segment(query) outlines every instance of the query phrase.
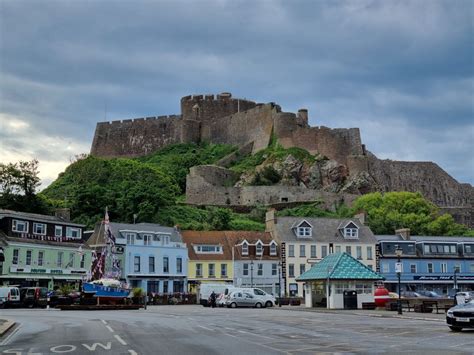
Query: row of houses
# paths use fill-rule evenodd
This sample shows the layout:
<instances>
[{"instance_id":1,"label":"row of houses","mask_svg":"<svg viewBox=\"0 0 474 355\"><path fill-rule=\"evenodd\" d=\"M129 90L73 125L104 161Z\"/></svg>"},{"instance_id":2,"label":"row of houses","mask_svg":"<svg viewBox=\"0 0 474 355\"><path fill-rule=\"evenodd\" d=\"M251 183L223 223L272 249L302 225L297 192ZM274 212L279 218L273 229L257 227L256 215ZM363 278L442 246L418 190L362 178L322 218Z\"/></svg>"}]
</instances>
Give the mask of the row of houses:
<instances>
[{"instance_id":1,"label":"row of houses","mask_svg":"<svg viewBox=\"0 0 474 355\"><path fill-rule=\"evenodd\" d=\"M391 290L396 290L398 280L395 265L401 252L403 290L431 290L446 294L452 291L456 279L458 290L474 290L474 239L466 237L434 237L410 236L409 230L399 230L395 235L377 236L364 223L363 216L342 219L322 218L278 217L272 209L266 216L266 231L182 231L176 228L147 223L127 224L110 222L109 228L115 240L113 249L120 278L134 287L139 287L150 293L196 292L202 283L226 283L244 287L253 286L276 295L305 296L305 283L298 278L328 255L345 253L385 277L385 284ZM43 286L51 289L66 283L77 286L94 275L94 252L106 246L103 224L98 223L94 231L85 231L85 226L70 222L67 210L63 209L51 216L0 210L0 284L13 284L23 286Z\"/></svg>"}]
</instances>

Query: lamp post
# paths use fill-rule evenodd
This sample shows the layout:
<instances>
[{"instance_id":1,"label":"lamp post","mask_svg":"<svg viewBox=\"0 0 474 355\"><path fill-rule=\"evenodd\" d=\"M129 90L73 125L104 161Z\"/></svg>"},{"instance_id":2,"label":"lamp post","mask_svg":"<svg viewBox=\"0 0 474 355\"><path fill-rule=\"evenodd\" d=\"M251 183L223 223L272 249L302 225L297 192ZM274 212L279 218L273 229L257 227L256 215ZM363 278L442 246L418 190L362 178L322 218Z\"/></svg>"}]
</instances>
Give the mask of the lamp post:
<instances>
[{"instance_id":1,"label":"lamp post","mask_svg":"<svg viewBox=\"0 0 474 355\"><path fill-rule=\"evenodd\" d=\"M254 263L252 259L250 263L251 273L251 286L253 289L253 267Z\"/></svg>"},{"instance_id":2,"label":"lamp post","mask_svg":"<svg viewBox=\"0 0 474 355\"><path fill-rule=\"evenodd\" d=\"M459 268L456 266L454 266L454 277L453 282L454 282L453 286L454 290L454 297L458 291L457 274L459 272Z\"/></svg>"},{"instance_id":3,"label":"lamp post","mask_svg":"<svg viewBox=\"0 0 474 355\"><path fill-rule=\"evenodd\" d=\"M279 307L281 307L282 287L281 289L281 272L282 264L280 260L278 263L278 288L279 292L278 293L279 299L278 304L279 302Z\"/></svg>"},{"instance_id":4,"label":"lamp post","mask_svg":"<svg viewBox=\"0 0 474 355\"><path fill-rule=\"evenodd\" d=\"M402 270L401 257L403 252L402 248L400 248L397 244L397 247L395 251L397 258L397 263L395 269L397 274L398 280L398 293L397 310L399 315L403 314L402 313L401 298L401 274Z\"/></svg>"}]
</instances>

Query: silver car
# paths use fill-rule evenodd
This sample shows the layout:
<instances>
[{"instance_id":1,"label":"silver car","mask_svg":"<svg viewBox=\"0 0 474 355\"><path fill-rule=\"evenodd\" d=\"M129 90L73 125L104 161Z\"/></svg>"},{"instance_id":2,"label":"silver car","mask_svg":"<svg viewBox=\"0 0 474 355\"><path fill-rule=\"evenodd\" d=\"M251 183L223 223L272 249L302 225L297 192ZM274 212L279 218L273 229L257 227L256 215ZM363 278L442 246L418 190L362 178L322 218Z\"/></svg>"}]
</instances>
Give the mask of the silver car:
<instances>
[{"instance_id":1,"label":"silver car","mask_svg":"<svg viewBox=\"0 0 474 355\"><path fill-rule=\"evenodd\" d=\"M262 308L263 306L262 300L255 297L251 294L246 292L238 291L233 291L229 296L226 301L226 305L230 308L245 307L249 307Z\"/></svg>"}]
</instances>

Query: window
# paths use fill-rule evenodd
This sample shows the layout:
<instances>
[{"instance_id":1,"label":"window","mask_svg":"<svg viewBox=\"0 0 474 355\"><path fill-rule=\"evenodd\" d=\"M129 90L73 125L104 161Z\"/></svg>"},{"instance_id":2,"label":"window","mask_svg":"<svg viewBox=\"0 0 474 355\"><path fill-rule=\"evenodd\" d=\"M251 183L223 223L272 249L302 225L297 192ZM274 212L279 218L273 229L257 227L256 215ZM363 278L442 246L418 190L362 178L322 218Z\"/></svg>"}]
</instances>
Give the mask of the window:
<instances>
[{"instance_id":1,"label":"window","mask_svg":"<svg viewBox=\"0 0 474 355\"><path fill-rule=\"evenodd\" d=\"M428 273L432 273L434 272L433 267L433 263L428 263L427 266L427 271Z\"/></svg>"},{"instance_id":2,"label":"window","mask_svg":"<svg viewBox=\"0 0 474 355\"><path fill-rule=\"evenodd\" d=\"M144 240L143 244L146 246L147 245L151 245L152 237L152 235L146 234L143 235L143 242Z\"/></svg>"},{"instance_id":3,"label":"window","mask_svg":"<svg viewBox=\"0 0 474 355\"><path fill-rule=\"evenodd\" d=\"M289 277L295 278L293 277L295 277L294 268L294 264L289 264Z\"/></svg>"},{"instance_id":4,"label":"window","mask_svg":"<svg viewBox=\"0 0 474 355\"><path fill-rule=\"evenodd\" d=\"M163 271L164 273L168 273L169 271L169 258L167 257L163 257Z\"/></svg>"},{"instance_id":5,"label":"window","mask_svg":"<svg viewBox=\"0 0 474 355\"><path fill-rule=\"evenodd\" d=\"M80 228L66 227L66 237L71 238L81 238L81 230Z\"/></svg>"},{"instance_id":6,"label":"window","mask_svg":"<svg viewBox=\"0 0 474 355\"><path fill-rule=\"evenodd\" d=\"M263 247L261 242L257 242L256 247L256 255L260 255L259 256L263 254Z\"/></svg>"},{"instance_id":7,"label":"window","mask_svg":"<svg viewBox=\"0 0 474 355\"><path fill-rule=\"evenodd\" d=\"M153 256L149 256L149 273L155 273L155 257Z\"/></svg>"},{"instance_id":8,"label":"window","mask_svg":"<svg viewBox=\"0 0 474 355\"><path fill-rule=\"evenodd\" d=\"M248 243L244 242L242 245L242 255L248 255L249 251L248 247Z\"/></svg>"},{"instance_id":9,"label":"window","mask_svg":"<svg viewBox=\"0 0 474 355\"><path fill-rule=\"evenodd\" d=\"M135 233L126 233L126 241L127 245L134 245L135 237Z\"/></svg>"},{"instance_id":10,"label":"window","mask_svg":"<svg viewBox=\"0 0 474 355\"><path fill-rule=\"evenodd\" d=\"M389 264L387 263L382 263L382 273L389 273L390 271Z\"/></svg>"},{"instance_id":11,"label":"window","mask_svg":"<svg viewBox=\"0 0 474 355\"><path fill-rule=\"evenodd\" d=\"M158 242L161 240L159 235L153 235L153 241Z\"/></svg>"},{"instance_id":12,"label":"window","mask_svg":"<svg viewBox=\"0 0 474 355\"><path fill-rule=\"evenodd\" d=\"M263 276L263 265L262 263L258 263L257 266L257 275L259 276Z\"/></svg>"},{"instance_id":13,"label":"window","mask_svg":"<svg viewBox=\"0 0 474 355\"><path fill-rule=\"evenodd\" d=\"M183 258L178 257L176 260L176 269L177 273L182 273L183 271L182 264L183 266L182 259Z\"/></svg>"},{"instance_id":14,"label":"window","mask_svg":"<svg viewBox=\"0 0 474 355\"><path fill-rule=\"evenodd\" d=\"M352 255L351 252L351 246L346 246L346 253L350 255Z\"/></svg>"},{"instance_id":15,"label":"window","mask_svg":"<svg viewBox=\"0 0 474 355\"><path fill-rule=\"evenodd\" d=\"M43 266L44 255L44 251L39 251L38 254L38 266Z\"/></svg>"},{"instance_id":16,"label":"window","mask_svg":"<svg viewBox=\"0 0 474 355\"><path fill-rule=\"evenodd\" d=\"M465 252L470 254L471 252L472 254L472 246L470 245L465 245Z\"/></svg>"},{"instance_id":17,"label":"window","mask_svg":"<svg viewBox=\"0 0 474 355\"><path fill-rule=\"evenodd\" d=\"M300 257L306 257L305 252L305 245L300 245Z\"/></svg>"},{"instance_id":18,"label":"window","mask_svg":"<svg viewBox=\"0 0 474 355\"><path fill-rule=\"evenodd\" d=\"M226 276L227 278L227 264L221 264L220 267L220 273L221 277L225 278Z\"/></svg>"},{"instance_id":19,"label":"window","mask_svg":"<svg viewBox=\"0 0 474 355\"><path fill-rule=\"evenodd\" d=\"M446 273L447 271L447 264L445 263L441 263L441 273Z\"/></svg>"},{"instance_id":20,"label":"window","mask_svg":"<svg viewBox=\"0 0 474 355\"><path fill-rule=\"evenodd\" d=\"M310 254L311 258L316 258L317 256L316 249L316 245L311 245L310 250Z\"/></svg>"},{"instance_id":21,"label":"window","mask_svg":"<svg viewBox=\"0 0 474 355\"><path fill-rule=\"evenodd\" d=\"M277 244L274 242L273 241L270 245L270 255L272 256L276 256L277 254Z\"/></svg>"},{"instance_id":22,"label":"window","mask_svg":"<svg viewBox=\"0 0 474 355\"><path fill-rule=\"evenodd\" d=\"M201 263L197 263L196 266L196 277L202 277L203 273L202 272L202 265Z\"/></svg>"},{"instance_id":23,"label":"window","mask_svg":"<svg viewBox=\"0 0 474 355\"><path fill-rule=\"evenodd\" d=\"M135 256L134 259L134 272L140 272L140 256Z\"/></svg>"},{"instance_id":24,"label":"window","mask_svg":"<svg viewBox=\"0 0 474 355\"><path fill-rule=\"evenodd\" d=\"M345 228L344 231L344 237L347 238L358 238L358 229L356 228Z\"/></svg>"},{"instance_id":25,"label":"window","mask_svg":"<svg viewBox=\"0 0 474 355\"><path fill-rule=\"evenodd\" d=\"M300 264L300 275L301 275L306 271L305 268L306 270L305 266L307 265L303 264Z\"/></svg>"},{"instance_id":26,"label":"window","mask_svg":"<svg viewBox=\"0 0 474 355\"><path fill-rule=\"evenodd\" d=\"M362 260L362 247L360 246L356 246L356 257L358 260Z\"/></svg>"},{"instance_id":27,"label":"window","mask_svg":"<svg viewBox=\"0 0 474 355\"><path fill-rule=\"evenodd\" d=\"M196 245L195 247L195 251L198 253L221 253L222 251L222 249L220 245Z\"/></svg>"},{"instance_id":28,"label":"window","mask_svg":"<svg viewBox=\"0 0 474 355\"><path fill-rule=\"evenodd\" d=\"M163 244L165 245L169 244L170 238L168 235L164 235L163 238Z\"/></svg>"},{"instance_id":29,"label":"window","mask_svg":"<svg viewBox=\"0 0 474 355\"><path fill-rule=\"evenodd\" d=\"M13 220L12 230L13 232L28 233L28 222L19 220Z\"/></svg>"},{"instance_id":30,"label":"window","mask_svg":"<svg viewBox=\"0 0 474 355\"><path fill-rule=\"evenodd\" d=\"M372 248L371 246L367 246L367 258L368 260L372 260L373 259Z\"/></svg>"},{"instance_id":31,"label":"window","mask_svg":"<svg viewBox=\"0 0 474 355\"><path fill-rule=\"evenodd\" d=\"M454 266L454 270L455 272L460 273L461 271L461 266L462 265L458 264Z\"/></svg>"},{"instance_id":32,"label":"window","mask_svg":"<svg viewBox=\"0 0 474 355\"><path fill-rule=\"evenodd\" d=\"M57 259L57 264L56 262L57 267L62 267L63 256L63 252L58 252Z\"/></svg>"},{"instance_id":33,"label":"window","mask_svg":"<svg viewBox=\"0 0 474 355\"><path fill-rule=\"evenodd\" d=\"M288 253L288 257L294 257L295 253L294 255L294 245L289 245Z\"/></svg>"},{"instance_id":34,"label":"window","mask_svg":"<svg viewBox=\"0 0 474 355\"><path fill-rule=\"evenodd\" d=\"M215 277L215 264L211 263L208 266L208 277Z\"/></svg>"},{"instance_id":35,"label":"window","mask_svg":"<svg viewBox=\"0 0 474 355\"><path fill-rule=\"evenodd\" d=\"M335 247L336 253L341 253L341 247L342 246L338 245Z\"/></svg>"},{"instance_id":36,"label":"window","mask_svg":"<svg viewBox=\"0 0 474 355\"><path fill-rule=\"evenodd\" d=\"M26 265L31 265L32 253L32 251L31 250L27 250L26 253Z\"/></svg>"},{"instance_id":37,"label":"window","mask_svg":"<svg viewBox=\"0 0 474 355\"><path fill-rule=\"evenodd\" d=\"M168 282L166 279L163 283L163 293L166 294L168 293Z\"/></svg>"},{"instance_id":38,"label":"window","mask_svg":"<svg viewBox=\"0 0 474 355\"><path fill-rule=\"evenodd\" d=\"M12 263L13 265L17 265L18 264L19 254L19 249L14 249L13 252Z\"/></svg>"},{"instance_id":39,"label":"window","mask_svg":"<svg viewBox=\"0 0 474 355\"><path fill-rule=\"evenodd\" d=\"M471 263L470 266L470 271L471 273L474 272L474 263Z\"/></svg>"},{"instance_id":40,"label":"window","mask_svg":"<svg viewBox=\"0 0 474 355\"><path fill-rule=\"evenodd\" d=\"M244 276L248 276L249 274L249 265L248 263L244 263L243 266L243 274Z\"/></svg>"},{"instance_id":41,"label":"window","mask_svg":"<svg viewBox=\"0 0 474 355\"><path fill-rule=\"evenodd\" d=\"M82 254L80 260L80 268L84 268L85 266L85 254Z\"/></svg>"},{"instance_id":42,"label":"window","mask_svg":"<svg viewBox=\"0 0 474 355\"><path fill-rule=\"evenodd\" d=\"M323 258L327 256L327 250L328 250L327 246L322 246L321 249L321 258Z\"/></svg>"},{"instance_id":43,"label":"window","mask_svg":"<svg viewBox=\"0 0 474 355\"><path fill-rule=\"evenodd\" d=\"M297 236L300 237L311 237L312 233L311 227L305 226L301 226L297 228Z\"/></svg>"},{"instance_id":44,"label":"window","mask_svg":"<svg viewBox=\"0 0 474 355\"><path fill-rule=\"evenodd\" d=\"M410 264L410 272L412 273L416 273L417 271L417 269L416 264Z\"/></svg>"},{"instance_id":45,"label":"window","mask_svg":"<svg viewBox=\"0 0 474 355\"><path fill-rule=\"evenodd\" d=\"M33 233L39 235L46 235L46 224L40 223L33 223Z\"/></svg>"},{"instance_id":46,"label":"window","mask_svg":"<svg viewBox=\"0 0 474 355\"><path fill-rule=\"evenodd\" d=\"M278 264L274 263L272 265L272 276L276 276L278 271Z\"/></svg>"},{"instance_id":47,"label":"window","mask_svg":"<svg viewBox=\"0 0 474 355\"><path fill-rule=\"evenodd\" d=\"M69 261L67 265L72 268L74 267L74 255L75 255L74 253L70 253L69 257Z\"/></svg>"},{"instance_id":48,"label":"window","mask_svg":"<svg viewBox=\"0 0 474 355\"><path fill-rule=\"evenodd\" d=\"M58 237L62 237L63 235L63 227L61 226L55 226L55 236Z\"/></svg>"}]
</instances>

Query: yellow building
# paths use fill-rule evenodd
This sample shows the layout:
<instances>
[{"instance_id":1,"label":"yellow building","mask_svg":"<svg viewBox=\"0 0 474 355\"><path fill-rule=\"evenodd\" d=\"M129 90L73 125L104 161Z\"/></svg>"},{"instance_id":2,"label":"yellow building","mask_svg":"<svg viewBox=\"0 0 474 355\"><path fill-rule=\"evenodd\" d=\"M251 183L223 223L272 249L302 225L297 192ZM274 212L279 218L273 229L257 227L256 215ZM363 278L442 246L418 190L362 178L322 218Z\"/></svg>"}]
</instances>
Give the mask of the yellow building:
<instances>
[{"instance_id":1,"label":"yellow building","mask_svg":"<svg viewBox=\"0 0 474 355\"><path fill-rule=\"evenodd\" d=\"M185 242L188 248L188 290L192 293L197 293L200 283L233 283L233 246L229 244L226 233L237 233L235 232L213 231L182 231L183 242Z\"/></svg>"}]
</instances>

